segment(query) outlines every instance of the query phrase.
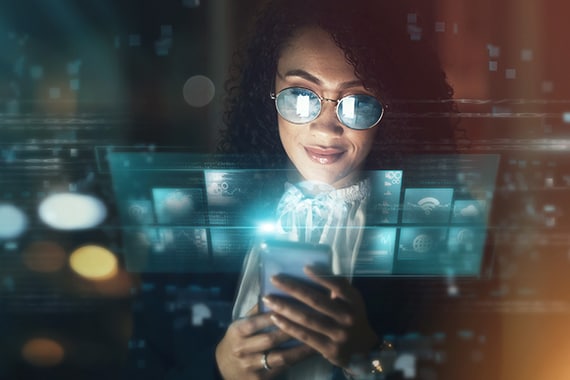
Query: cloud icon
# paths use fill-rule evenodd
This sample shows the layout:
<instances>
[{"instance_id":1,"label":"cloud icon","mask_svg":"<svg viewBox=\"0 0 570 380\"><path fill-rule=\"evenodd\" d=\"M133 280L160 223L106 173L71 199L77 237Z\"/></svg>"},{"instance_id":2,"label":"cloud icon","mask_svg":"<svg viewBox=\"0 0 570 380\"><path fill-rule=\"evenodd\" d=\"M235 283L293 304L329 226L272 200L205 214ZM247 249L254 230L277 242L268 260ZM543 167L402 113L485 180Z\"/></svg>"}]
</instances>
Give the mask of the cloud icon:
<instances>
[{"instance_id":1,"label":"cloud icon","mask_svg":"<svg viewBox=\"0 0 570 380\"><path fill-rule=\"evenodd\" d=\"M480 212L478 208L475 205L471 204L467 206L460 210L460 215L464 217L474 217L479 216Z\"/></svg>"}]
</instances>

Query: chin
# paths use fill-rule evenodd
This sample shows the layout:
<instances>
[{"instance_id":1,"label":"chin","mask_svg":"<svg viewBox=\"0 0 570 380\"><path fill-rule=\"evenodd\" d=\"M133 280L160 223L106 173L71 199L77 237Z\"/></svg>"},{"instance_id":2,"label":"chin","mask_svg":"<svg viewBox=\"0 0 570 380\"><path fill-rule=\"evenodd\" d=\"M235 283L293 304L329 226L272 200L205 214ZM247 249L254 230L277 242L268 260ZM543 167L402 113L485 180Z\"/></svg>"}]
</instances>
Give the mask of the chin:
<instances>
[{"instance_id":1,"label":"chin","mask_svg":"<svg viewBox=\"0 0 570 380\"><path fill-rule=\"evenodd\" d=\"M339 179L335 177L331 177L330 175L320 175L313 173L304 173L306 174L301 173L303 178L303 180L313 182L323 183L329 185L333 187L337 187L335 185L339 180Z\"/></svg>"}]
</instances>

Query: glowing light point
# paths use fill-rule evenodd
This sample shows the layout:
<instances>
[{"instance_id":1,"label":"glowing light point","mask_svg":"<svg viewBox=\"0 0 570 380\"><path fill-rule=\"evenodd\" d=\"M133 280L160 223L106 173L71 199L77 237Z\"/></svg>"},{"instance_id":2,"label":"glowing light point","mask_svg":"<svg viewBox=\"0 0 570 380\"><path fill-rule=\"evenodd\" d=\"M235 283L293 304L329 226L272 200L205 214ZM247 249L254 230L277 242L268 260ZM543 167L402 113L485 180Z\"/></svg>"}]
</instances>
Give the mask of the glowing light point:
<instances>
[{"instance_id":1,"label":"glowing light point","mask_svg":"<svg viewBox=\"0 0 570 380\"><path fill-rule=\"evenodd\" d=\"M72 269L81 276L91 280L106 280L115 276L118 272L118 263L117 259L113 253L105 248L98 246L90 245L81 247L76 250L70 255L69 262Z\"/></svg>"},{"instance_id":2,"label":"glowing light point","mask_svg":"<svg viewBox=\"0 0 570 380\"><path fill-rule=\"evenodd\" d=\"M92 228L103 222L107 214L107 210L104 204L98 199L91 196L72 193L61 193L52 195L43 200L39 208L39 214L40 218L44 223L53 228L63 230L76 230Z\"/></svg>"},{"instance_id":3,"label":"glowing light point","mask_svg":"<svg viewBox=\"0 0 570 380\"><path fill-rule=\"evenodd\" d=\"M61 363L64 358L64 350L61 344L54 340L45 338L32 338L23 345L21 352L22 357L30 364L39 367L52 367Z\"/></svg>"},{"instance_id":4,"label":"glowing light point","mask_svg":"<svg viewBox=\"0 0 570 380\"><path fill-rule=\"evenodd\" d=\"M0 204L0 240L5 239L10 239L15 238L23 233L27 226L27 218L25 214L19 209L13 205L5 204Z\"/></svg>"},{"instance_id":5,"label":"glowing light point","mask_svg":"<svg viewBox=\"0 0 570 380\"><path fill-rule=\"evenodd\" d=\"M276 225L273 223L269 222L265 222L258 225L258 232L263 234L272 233L276 231Z\"/></svg>"},{"instance_id":6,"label":"glowing light point","mask_svg":"<svg viewBox=\"0 0 570 380\"><path fill-rule=\"evenodd\" d=\"M453 284L449 285L448 284L447 292L449 297L454 297L459 295L459 289L457 285Z\"/></svg>"}]
</instances>

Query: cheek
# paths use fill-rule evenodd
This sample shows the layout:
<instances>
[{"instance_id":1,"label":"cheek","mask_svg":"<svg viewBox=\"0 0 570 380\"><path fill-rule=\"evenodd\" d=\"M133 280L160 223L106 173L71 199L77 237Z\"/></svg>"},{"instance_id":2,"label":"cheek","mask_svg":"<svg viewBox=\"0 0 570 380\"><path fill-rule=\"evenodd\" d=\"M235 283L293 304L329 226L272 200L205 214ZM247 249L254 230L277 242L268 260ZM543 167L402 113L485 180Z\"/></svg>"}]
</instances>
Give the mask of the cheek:
<instances>
[{"instance_id":1,"label":"cheek","mask_svg":"<svg viewBox=\"0 0 570 380\"><path fill-rule=\"evenodd\" d=\"M375 139L376 134L376 130L368 130L370 131L365 131L361 133L356 132L360 134L356 136L354 140L357 146L358 151L358 155L364 160L368 156L372 149Z\"/></svg>"},{"instance_id":2,"label":"cheek","mask_svg":"<svg viewBox=\"0 0 570 380\"><path fill-rule=\"evenodd\" d=\"M295 135L294 130L290 124L286 122L279 118L278 125L280 141L288 156L290 156L292 147L294 146Z\"/></svg>"},{"instance_id":3,"label":"cheek","mask_svg":"<svg viewBox=\"0 0 570 380\"><path fill-rule=\"evenodd\" d=\"M285 149L286 147L287 149L288 136L288 132L287 128L282 121L280 117L279 119L278 124L278 130L281 143Z\"/></svg>"}]
</instances>

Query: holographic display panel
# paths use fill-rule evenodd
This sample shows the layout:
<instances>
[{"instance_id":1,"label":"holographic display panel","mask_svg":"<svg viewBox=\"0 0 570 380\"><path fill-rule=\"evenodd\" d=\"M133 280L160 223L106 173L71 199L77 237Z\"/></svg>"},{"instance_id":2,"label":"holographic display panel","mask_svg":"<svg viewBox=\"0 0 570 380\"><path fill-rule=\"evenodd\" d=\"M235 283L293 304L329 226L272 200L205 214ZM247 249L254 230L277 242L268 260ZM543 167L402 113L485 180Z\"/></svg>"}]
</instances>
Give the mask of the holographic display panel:
<instances>
[{"instance_id":1,"label":"holographic display panel","mask_svg":"<svg viewBox=\"0 0 570 380\"><path fill-rule=\"evenodd\" d=\"M269 170L254 166L243 157L211 156L164 152L114 152L107 155L123 231L123 241L127 270L137 272L239 272L243 258L254 239L272 233L267 228L273 220L274 211L287 177L287 170ZM479 276L485 261L488 218L493 197L498 157L493 155L443 155L437 156L412 157L398 168L368 171L372 188L362 245L355 267L355 276Z\"/></svg>"}]
</instances>

